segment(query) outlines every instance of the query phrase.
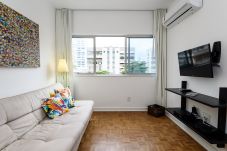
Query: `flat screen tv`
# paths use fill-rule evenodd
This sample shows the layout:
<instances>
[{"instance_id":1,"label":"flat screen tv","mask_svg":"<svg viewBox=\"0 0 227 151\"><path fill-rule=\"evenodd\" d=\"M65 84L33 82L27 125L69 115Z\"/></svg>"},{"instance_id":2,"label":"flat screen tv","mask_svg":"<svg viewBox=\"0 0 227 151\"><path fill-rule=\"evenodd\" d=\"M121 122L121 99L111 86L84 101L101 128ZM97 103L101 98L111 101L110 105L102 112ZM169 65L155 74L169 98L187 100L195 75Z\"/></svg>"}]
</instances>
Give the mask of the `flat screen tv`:
<instances>
[{"instance_id":1,"label":"flat screen tv","mask_svg":"<svg viewBox=\"0 0 227 151\"><path fill-rule=\"evenodd\" d=\"M180 75L183 76L187 76L202 77L213 78L213 71L211 55L210 44L206 44L206 45L201 46L178 53L179 66L180 70Z\"/></svg>"}]
</instances>

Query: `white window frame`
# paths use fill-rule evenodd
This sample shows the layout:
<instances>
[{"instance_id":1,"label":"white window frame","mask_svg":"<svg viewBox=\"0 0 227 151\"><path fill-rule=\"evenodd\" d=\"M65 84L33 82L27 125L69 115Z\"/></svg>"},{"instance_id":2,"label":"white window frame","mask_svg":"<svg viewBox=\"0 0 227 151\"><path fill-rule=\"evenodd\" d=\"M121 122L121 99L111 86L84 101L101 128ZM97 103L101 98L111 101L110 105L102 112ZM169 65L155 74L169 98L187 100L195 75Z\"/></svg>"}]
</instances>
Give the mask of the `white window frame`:
<instances>
[{"instance_id":1,"label":"white window frame","mask_svg":"<svg viewBox=\"0 0 227 151\"><path fill-rule=\"evenodd\" d=\"M79 73L75 72L73 73L77 76L87 77L91 76L104 77L149 77L153 76L152 77L156 76L157 73L144 73L138 74L140 73L134 74L136 73L117 74L97 74L96 71L96 37L124 37L125 39L125 63L128 63L130 58L128 58L128 60L126 55L129 50L129 42L128 44L127 39L134 38L154 38L154 36L152 35L73 35L72 38L92 38L93 40L94 58L94 73Z\"/></svg>"}]
</instances>

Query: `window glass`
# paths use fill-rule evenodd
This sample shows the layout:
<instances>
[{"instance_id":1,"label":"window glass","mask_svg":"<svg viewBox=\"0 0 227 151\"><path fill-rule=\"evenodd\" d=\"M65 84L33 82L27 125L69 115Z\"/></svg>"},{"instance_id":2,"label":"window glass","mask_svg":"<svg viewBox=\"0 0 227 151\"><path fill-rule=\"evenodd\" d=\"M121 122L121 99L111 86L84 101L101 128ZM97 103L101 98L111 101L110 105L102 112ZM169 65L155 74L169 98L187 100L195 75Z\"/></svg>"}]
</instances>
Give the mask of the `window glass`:
<instances>
[{"instance_id":1,"label":"window glass","mask_svg":"<svg viewBox=\"0 0 227 151\"><path fill-rule=\"evenodd\" d=\"M156 73L156 61L155 52L153 48L153 38L129 38L128 43L129 48L128 51L128 57L127 55L128 60L127 69L128 73L144 74L145 73Z\"/></svg>"},{"instance_id":2,"label":"window glass","mask_svg":"<svg viewBox=\"0 0 227 151\"><path fill-rule=\"evenodd\" d=\"M99 74L119 74L124 71L124 67L125 61L124 62L125 52L125 37L96 37L96 73Z\"/></svg>"},{"instance_id":3,"label":"window glass","mask_svg":"<svg viewBox=\"0 0 227 151\"><path fill-rule=\"evenodd\" d=\"M74 72L81 73L93 73L94 71L94 42L93 38L73 38L72 41L72 52L73 64L73 68Z\"/></svg>"},{"instance_id":4,"label":"window glass","mask_svg":"<svg viewBox=\"0 0 227 151\"><path fill-rule=\"evenodd\" d=\"M81 38L72 38L72 50L73 58L74 72L79 73L91 73L108 75L109 74L118 74L116 75L125 74L147 74L156 73L156 58L155 51L153 45L153 37L123 37L125 36L113 37L109 36L103 37L95 37Z\"/></svg>"}]
</instances>

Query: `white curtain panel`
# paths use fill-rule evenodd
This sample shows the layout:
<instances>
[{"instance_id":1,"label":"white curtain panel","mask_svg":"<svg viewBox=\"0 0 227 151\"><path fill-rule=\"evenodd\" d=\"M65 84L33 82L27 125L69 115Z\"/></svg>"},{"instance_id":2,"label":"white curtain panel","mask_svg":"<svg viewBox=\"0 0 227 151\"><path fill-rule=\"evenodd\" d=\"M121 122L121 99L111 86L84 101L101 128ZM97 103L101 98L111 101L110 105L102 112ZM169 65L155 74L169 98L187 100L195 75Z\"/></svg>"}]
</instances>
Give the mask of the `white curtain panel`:
<instances>
[{"instance_id":1,"label":"white curtain panel","mask_svg":"<svg viewBox=\"0 0 227 151\"><path fill-rule=\"evenodd\" d=\"M153 15L154 15L153 18L153 28L155 40L154 44L156 52L157 64L157 85L156 83L157 89L157 94L156 98L157 100L157 104L161 105L166 107L167 103L166 102L166 91L165 91L167 79L166 63L167 61L166 62L167 56L166 58L167 52L167 31L165 27L164 27L162 23L164 15L166 14L166 10L160 9L158 10L154 10Z\"/></svg>"},{"instance_id":2,"label":"white curtain panel","mask_svg":"<svg viewBox=\"0 0 227 151\"><path fill-rule=\"evenodd\" d=\"M56 76L57 82L58 82L62 83L65 87L69 87L72 89L71 91L73 92L73 71L72 54L72 50L71 46L72 42L72 26L73 12L72 10L64 9L57 9L56 12L56 56L56 68L57 70L57 67L59 59L65 59L67 63L69 70L69 72L65 73L60 73L56 70L58 72L56 73L57 77Z\"/></svg>"}]
</instances>

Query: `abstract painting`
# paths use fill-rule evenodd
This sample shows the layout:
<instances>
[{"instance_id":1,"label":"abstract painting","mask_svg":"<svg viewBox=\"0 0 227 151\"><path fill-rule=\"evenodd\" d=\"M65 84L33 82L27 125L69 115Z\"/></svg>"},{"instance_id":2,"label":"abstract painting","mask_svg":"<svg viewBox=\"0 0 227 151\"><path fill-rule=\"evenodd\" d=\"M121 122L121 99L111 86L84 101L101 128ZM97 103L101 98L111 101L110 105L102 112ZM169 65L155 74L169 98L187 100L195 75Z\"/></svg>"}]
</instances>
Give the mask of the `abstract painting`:
<instances>
[{"instance_id":1,"label":"abstract painting","mask_svg":"<svg viewBox=\"0 0 227 151\"><path fill-rule=\"evenodd\" d=\"M4 67L27 68L35 68L40 67L40 60L39 39L39 25L30 20L21 14L10 8L1 2L0 3L0 67Z\"/></svg>"}]
</instances>

